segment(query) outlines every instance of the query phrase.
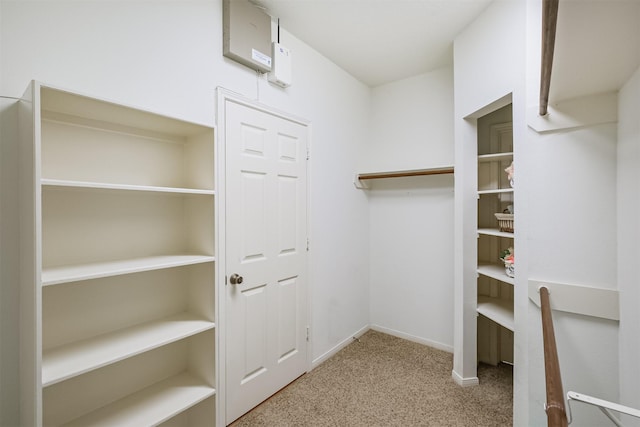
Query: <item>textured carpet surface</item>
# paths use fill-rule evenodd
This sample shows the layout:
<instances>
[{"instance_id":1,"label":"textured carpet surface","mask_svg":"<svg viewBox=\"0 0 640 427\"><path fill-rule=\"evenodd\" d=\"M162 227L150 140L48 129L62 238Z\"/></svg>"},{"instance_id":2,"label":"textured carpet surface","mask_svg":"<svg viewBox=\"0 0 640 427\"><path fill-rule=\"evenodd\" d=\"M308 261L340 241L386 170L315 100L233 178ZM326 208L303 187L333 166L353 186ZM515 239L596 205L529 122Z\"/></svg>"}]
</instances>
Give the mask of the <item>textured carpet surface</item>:
<instances>
[{"instance_id":1,"label":"textured carpet surface","mask_svg":"<svg viewBox=\"0 0 640 427\"><path fill-rule=\"evenodd\" d=\"M301 377L234 423L232 427L253 426L506 426L512 425L512 368L506 364L495 367L481 365L478 370L479 386L461 388L452 379L452 354L375 331L370 331L309 373Z\"/></svg>"}]
</instances>

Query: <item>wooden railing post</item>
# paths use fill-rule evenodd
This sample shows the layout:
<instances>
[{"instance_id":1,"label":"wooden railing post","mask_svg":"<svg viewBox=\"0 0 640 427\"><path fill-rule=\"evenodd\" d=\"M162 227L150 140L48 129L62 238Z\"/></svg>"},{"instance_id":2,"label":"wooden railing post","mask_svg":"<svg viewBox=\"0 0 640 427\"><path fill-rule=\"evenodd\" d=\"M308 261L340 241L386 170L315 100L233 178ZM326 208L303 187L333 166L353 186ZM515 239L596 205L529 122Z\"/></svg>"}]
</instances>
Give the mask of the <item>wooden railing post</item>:
<instances>
[{"instance_id":1,"label":"wooden railing post","mask_svg":"<svg viewBox=\"0 0 640 427\"><path fill-rule=\"evenodd\" d=\"M551 310L549 296L549 290L544 286L539 289L540 296L545 366L546 392L547 403L546 404L547 421L549 427L566 427L568 423L565 408L563 391L558 357Z\"/></svg>"}]
</instances>

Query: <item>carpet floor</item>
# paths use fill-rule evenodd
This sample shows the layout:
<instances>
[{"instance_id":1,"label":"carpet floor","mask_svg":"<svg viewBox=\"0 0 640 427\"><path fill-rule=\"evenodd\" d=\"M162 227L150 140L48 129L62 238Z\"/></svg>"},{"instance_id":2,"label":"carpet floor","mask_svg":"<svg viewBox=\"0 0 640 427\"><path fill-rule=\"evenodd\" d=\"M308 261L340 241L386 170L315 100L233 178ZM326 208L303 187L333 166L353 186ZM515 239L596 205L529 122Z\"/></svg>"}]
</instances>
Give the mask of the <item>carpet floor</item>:
<instances>
[{"instance_id":1,"label":"carpet floor","mask_svg":"<svg viewBox=\"0 0 640 427\"><path fill-rule=\"evenodd\" d=\"M491 366L480 365L477 372L481 385L462 388L451 379L453 354L375 331L369 331L357 341L348 346L310 372L304 375L232 424L233 427L256 426L432 426L512 426L512 367L508 365Z\"/></svg>"}]
</instances>

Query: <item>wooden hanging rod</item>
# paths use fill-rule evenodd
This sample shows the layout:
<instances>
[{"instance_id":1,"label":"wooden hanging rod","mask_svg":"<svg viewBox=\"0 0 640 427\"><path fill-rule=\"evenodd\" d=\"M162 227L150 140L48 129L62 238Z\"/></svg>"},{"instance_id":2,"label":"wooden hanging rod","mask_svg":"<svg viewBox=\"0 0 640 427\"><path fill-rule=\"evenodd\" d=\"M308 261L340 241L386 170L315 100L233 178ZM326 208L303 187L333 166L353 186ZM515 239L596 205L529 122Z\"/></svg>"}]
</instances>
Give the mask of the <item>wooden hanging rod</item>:
<instances>
[{"instance_id":1,"label":"wooden hanging rod","mask_svg":"<svg viewBox=\"0 0 640 427\"><path fill-rule=\"evenodd\" d=\"M548 113L548 102L552 69L555 41L559 0L544 0L542 14L542 46L541 69L540 96L539 115L544 116Z\"/></svg>"},{"instance_id":2,"label":"wooden hanging rod","mask_svg":"<svg viewBox=\"0 0 640 427\"><path fill-rule=\"evenodd\" d=\"M358 174L358 179L361 180L380 179L387 178L408 177L429 175L448 174L454 173L454 167L442 167L440 168L434 168L415 170L399 171L391 172L369 173Z\"/></svg>"},{"instance_id":3,"label":"wooden hanging rod","mask_svg":"<svg viewBox=\"0 0 640 427\"><path fill-rule=\"evenodd\" d=\"M553 324L549 295L549 291L545 286L539 287L543 337L544 357L546 388L546 408L548 427L567 427L568 423L565 408L561 377Z\"/></svg>"}]
</instances>

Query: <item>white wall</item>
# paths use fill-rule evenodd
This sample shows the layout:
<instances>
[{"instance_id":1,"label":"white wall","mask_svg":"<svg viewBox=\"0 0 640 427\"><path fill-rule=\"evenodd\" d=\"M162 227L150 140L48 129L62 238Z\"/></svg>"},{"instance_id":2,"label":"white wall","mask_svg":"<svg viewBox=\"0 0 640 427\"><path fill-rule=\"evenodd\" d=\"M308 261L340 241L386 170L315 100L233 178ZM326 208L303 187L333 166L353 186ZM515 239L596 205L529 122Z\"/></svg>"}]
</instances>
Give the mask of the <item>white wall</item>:
<instances>
[{"instance_id":1,"label":"white wall","mask_svg":"<svg viewBox=\"0 0 640 427\"><path fill-rule=\"evenodd\" d=\"M573 111L555 112L546 121L553 123L559 116L580 121L580 127L567 129L565 125L547 126L544 133L538 133L526 125L540 123L526 119L528 107L536 109L538 103L540 58L540 1L533 0L516 7L515 2L496 1L457 38L454 51L456 103L456 207L456 233L456 255L460 260L473 258L475 246L466 227L475 220L472 207L475 202L470 188L475 170L468 146L475 139L473 119L486 113L478 110L509 92L513 92L514 148L516 168L516 250L519 254L515 288L515 320L514 425L547 425L544 410L544 374L539 309L529 301L527 291L528 279L611 288L616 288L617 263L616 222L616 111L605 111L604 119L599 114L604 107L598 102L611 96L581 98L573 106L579 106L581 117L572 117ZM614 401L618 400L618 322L555 311L554 318L565 391L574 390ZM471 299L472 287L466 289L464 283L474 283L472 266L456 261L456 311L460 306L472 315ZM597 410L583 405L572 405L575 423L581 425L600 425L607 422ZM455 329L457 336L465 323L474 321L457 312ZM464 373L471 355L466 360L454 359L454 369ZM526 59L516 52L526 52ZM638 105L636 100L628 114ZM463 345L456 339L453 346Z\"/></svg>"},{"instance_id":2,"label":"white wall","mask_svg":"<svg viewBox=\"0 0 640 427\"><path fill-rule=\"evenodd\" d=\"M366 196L352 185L352 177L365 146L371 90L282 29L281 40L293 53L293 86L285 90L271 85L253 71L222 57L222 1L198 0L112 2L108 0L85 2L57 1L5 1L1 3L0 37L2 41L0 95L20 96L31 79L192 121L215 124L215 87L220 86L309 120L313 123L310 171L310 226L311 248L310 277L313 302L311 307L313 359L317 360L369 324L368 259L368 207ZM2 366L2 371L16 367Z\"/></svg>"},{"instance_id":3,"label":"white wall","mask_svg":"<svg viewBox=\"0 0 640 427\"><path fill-rule=\"evenodd\" d=\"M476 383L476 300L477 288L476 281L477 237L475 230L477 219L477 194L475 188L477 177L477 159L476 154L477 138L476 119L510 102L513 103L513 128L514 150L517 165L525 130L524 116L525 106L524 93L525 63L524 58L526 11L524 2L496 0L486 10L457 37L454 43L455 133L455 211L454 308L454 357L453 376L461 384L472 384ZM527 362L526 333L514 333L514 425L526 425L527 401L526 391L527 383L526 370ZM516 283L514 291L515 326L518 331L526 331L526 263L519 261L516 271ZM520 198L520 184L517 185L515 199L515 214L517 218L516 239L521 239L526 228L521 213L527 206ZM526 249L516 244L520 259L526 259Z\"/></svg>"},{"instance_id":4,"label":"white wall","mask_svg":"<svg viewBox=\"0 0 640 427\"><path fill-rule=\"evenodd\" d=\"M366 155L362 157L359 167L361 172L371 172L418 169L429 167L453 165L453 67L449 66L419 75L388 84L375 87L372 91L370 140L366 148Z\"/></svg>"},{"instance_id":5,"label":"white wall","mask_svg":"<svg viewBox=\"0 0 640 427\"><path fill-rule=\"evenodd\" d=\"M616 289L616 124L610 123L541 134L531 131L524 151L527 161L518 168L519 183L525 181L528 203L528 224L529 278L535 280ZM558 353L565 392L571 390L618 402L618 322L555 311L553 315ZM540 311L535 305L529 304L529 377L530 425L541 425L547 421L543 406L545 399L543 355ZM576 425L599 426L608 421L596 408L574 403L572 410Z\"/></svg>"},{"instance_id":6,"label":"white wall","mask_svg":"<svg viewBox=\"0 0 640 427\"><path fill-rule=\"evenodd\" d=\"M453 348L453 205L453 175L435 175L431 176L380 180L369 190L371 235L370 241L371 313L371 328L452 352Z\"/></svg>"},{"instance_id":7,"label":"white wall","mask_svg":"<svg viewBox=\"0 0 640 427\"><path fill-rule=\"evenodd\" d=\"M528 1L527 42L527 105L530 109L527 123L540 131L528 128L527 139L520 152L527 161L518 165L518 179L525 191L527 207L525 218L527 225L528 279L613 289L617 288L616 197L616 102L609 102L616 94L582 93L580 98L569 100L556 99L550 102L550 115L542 120L537 115L539 90L541 7L539 0ZM586 316L554 311L553 316L564 391L575 391L618 402L618 322ZM528 303L528 398L529 404L528 425L546 425L544 371L540 311L534 304ZM575 425L598 426L610 423L596 408L574 403L571 407ZM606 16L595 16L595 22L606 20ZM573 72L573 78L581 71L578 66ZM575 25L585 25L581 20Z\"/></svg>"},{"instance_id":8,"label":"white wall","mask_svg":"<svg viewBox=\"0 0 640 427\"><path fill-rule=\"evenodd\" d=\"M640 108L640 67L619 93L619 108L617 164L618 168L617 181L617 212L618 234L617 258L618 286L620 294L620 306L621 318L619 335L620 403L635 408L640 408L640 371L637 364L640 359L640 313L637 309L640 305L640 273L637 267L637 261L640 257L640 183L640 121L638 120ZM640 426L640 419L630 417L624 420L625 425Z\"/></svg>"},{"instance_id":9,"label":"white wall","mask_svg":"<svg viewBox=\"0 0 640 427\"><path fill-rule=\"evenodd\" d=\"M370 271L371 325L375 329L451 351L453 342L453 195L453 175L438 175L420 177L387 179L370 181L371 189L363 190L369 199L370 221ZM370 139L360 171L387 171L416 169L453 164L453 75L451 66L435 71L374 88L372 92L372 103Z\"/></svg>"}]
</instances>

